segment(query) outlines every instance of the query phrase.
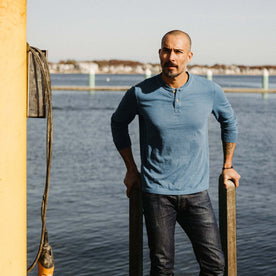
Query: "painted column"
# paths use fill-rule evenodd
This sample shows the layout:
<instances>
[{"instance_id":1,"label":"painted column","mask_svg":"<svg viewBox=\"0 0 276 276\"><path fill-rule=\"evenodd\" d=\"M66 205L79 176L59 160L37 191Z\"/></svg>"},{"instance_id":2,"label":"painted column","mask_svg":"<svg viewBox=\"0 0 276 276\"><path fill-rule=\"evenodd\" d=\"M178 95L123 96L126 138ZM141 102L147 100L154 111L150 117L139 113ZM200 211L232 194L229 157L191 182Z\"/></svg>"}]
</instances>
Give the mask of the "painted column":
<instances>
[{"instance_id":1,"label":"painted column","mask_svg":"<svg viewBox=\"0 0 276 276\"><path fill-rule=\"evenodd\" d=\"M92 67L89 72L89 87L91 88L95 88L95 71ZM91 93L93 90L90 90Z\"/></svg>"},{"instance_id":2,"label":"painted column","mask_svg":"<svg viewBox=\"0 0 276 276\"><path fill-rule=\"evenodd\" d=\"M264 90L268 90L269 86L269 73L267 69L265 69L263 70L262 83L262 87ZM263 93L263 98L267 98L268 94L269 93L264 92L266 93Z\"/></svg>"},{"instance_id":3,"label":"painted column","mask_svg":"<svg viewBox=\"0 0 276 276\"><path fill-rule=\"evenodd\" d=\"M26 176L26 146L27 96L27 63L26 40L26 20L27 0L1 0L0 5L0 103L0 210L0 219L1 223L0 232L0 275L16 276L21 275L23 276L27 274L27 227Z\"/></svg>"},{"instance_id":4,"label":"painted column","mask_svg":"<svg viewBox=\"0 0 276 276\"><path fill-rule=\"evenodd\" d=\"M213 79L213 75L212 70L208 69L206 73L206 77L208 80L212 80Z\"/></svg>"},{"instance_id":5,"label":"painted column","mask_svg":"<svg viewBox=\"0 0 276 276\"><path fill-rule=\"evenodd\" d=\"M151 70L147 68L145 71L145 79L147 79L151 77Z\"/></svg>"}]
</instances>

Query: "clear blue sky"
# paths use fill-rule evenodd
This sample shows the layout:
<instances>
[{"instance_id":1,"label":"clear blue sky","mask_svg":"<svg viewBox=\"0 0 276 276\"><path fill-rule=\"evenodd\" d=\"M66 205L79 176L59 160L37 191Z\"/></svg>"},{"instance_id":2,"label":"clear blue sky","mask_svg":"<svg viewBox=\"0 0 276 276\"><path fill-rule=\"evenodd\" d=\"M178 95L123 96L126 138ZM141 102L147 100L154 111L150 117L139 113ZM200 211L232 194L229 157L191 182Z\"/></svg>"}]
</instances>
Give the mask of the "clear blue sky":
<instances>
[{"instance_id":1,"label":"clear blue sky","mask_svg":"<svg viewBox=\"0 0 276 276\"><path fill-rule=\"evenodd\" d=\"M162 35L171 29L180 29L189 33L193 41L192 48L194 55L191 64L207 64L211 65L216 63L253 65L276 64L276 0L192 0L188 1L182 0L49 0L27 0L27 40L29 44L49 51L49 61L56 61L69 59L82 60L123 59L159 63L158 52Z\"/></svg>"}]
</instances>

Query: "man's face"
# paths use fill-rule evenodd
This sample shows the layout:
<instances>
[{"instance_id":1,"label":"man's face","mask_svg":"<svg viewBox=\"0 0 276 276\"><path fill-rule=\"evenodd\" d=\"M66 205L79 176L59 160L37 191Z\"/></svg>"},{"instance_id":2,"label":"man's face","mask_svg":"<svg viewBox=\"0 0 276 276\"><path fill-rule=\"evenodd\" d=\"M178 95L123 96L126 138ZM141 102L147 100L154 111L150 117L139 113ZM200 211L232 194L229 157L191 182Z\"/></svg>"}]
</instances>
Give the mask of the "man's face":
<instances>
[{"instance_id":1,"label":"man's face","mask_svg":"<svg viewBox=\"0 0 276 276\"><path fill-rule=\"evenodd\" d=\"M190 46L188 38L184 35L179 34L175 35L171 34L166 36L162 43L161 48L159 51L159 56L163 74L167 77L171 78L175 78L179 76L184 75L186 71L186 66L190 61L193 55L190 50Z\"/></svg>"}]
</instances>

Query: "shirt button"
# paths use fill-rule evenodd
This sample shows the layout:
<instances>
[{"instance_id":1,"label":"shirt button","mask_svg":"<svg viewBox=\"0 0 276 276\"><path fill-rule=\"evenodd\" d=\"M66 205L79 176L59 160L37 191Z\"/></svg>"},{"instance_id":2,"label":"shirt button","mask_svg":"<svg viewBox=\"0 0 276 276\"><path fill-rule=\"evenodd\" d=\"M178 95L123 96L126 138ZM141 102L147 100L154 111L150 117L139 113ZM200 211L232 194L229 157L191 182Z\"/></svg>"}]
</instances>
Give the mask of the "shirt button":
<instances>
[{"instance_id":1,"label":"shirt button","mask_svg":"<svg viewBox=\"0 0 276 276\"><path fill-rule=\"evenodd\" d=\"M176 98L176 102L179 102L178 98L177 100Z\"/></svg>"},{"instance_id":2,"label":"shirt button","mask_svg":"<svg viewBox=\"0 0 276 276\"><path fill-rule=\"evenodd\" d=\"M176 93L176 90L173 90L173 93Z\"/></svg>"}]
</instances>

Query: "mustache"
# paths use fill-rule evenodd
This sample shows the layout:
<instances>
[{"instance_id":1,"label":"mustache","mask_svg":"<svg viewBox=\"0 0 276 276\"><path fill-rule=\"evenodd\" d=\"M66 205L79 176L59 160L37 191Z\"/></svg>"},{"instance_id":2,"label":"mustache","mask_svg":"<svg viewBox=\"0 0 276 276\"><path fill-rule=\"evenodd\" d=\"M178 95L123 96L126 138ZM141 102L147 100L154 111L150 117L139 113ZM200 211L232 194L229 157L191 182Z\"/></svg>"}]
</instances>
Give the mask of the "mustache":
<instances>
[{"instance_id":1,"label":"mustache","mask_svg":"<svg viewBox=\"0 0 276 276\"><path fill-rule=\"evenodd\" d=\"M163 65L166 67L178 67L177 64L175 64L171 62L167 62Z\"/></svg>"}]
</instances>

